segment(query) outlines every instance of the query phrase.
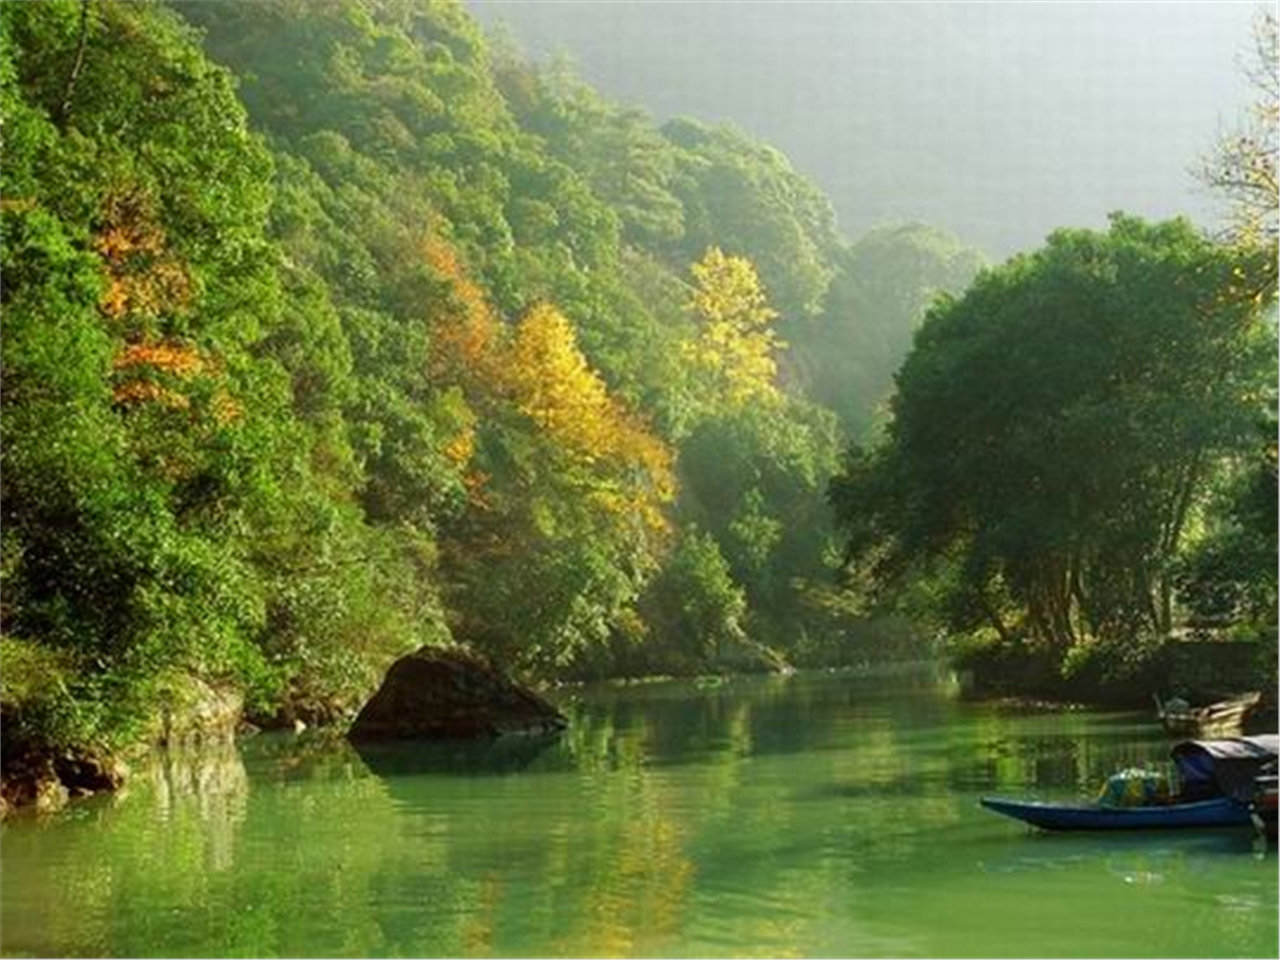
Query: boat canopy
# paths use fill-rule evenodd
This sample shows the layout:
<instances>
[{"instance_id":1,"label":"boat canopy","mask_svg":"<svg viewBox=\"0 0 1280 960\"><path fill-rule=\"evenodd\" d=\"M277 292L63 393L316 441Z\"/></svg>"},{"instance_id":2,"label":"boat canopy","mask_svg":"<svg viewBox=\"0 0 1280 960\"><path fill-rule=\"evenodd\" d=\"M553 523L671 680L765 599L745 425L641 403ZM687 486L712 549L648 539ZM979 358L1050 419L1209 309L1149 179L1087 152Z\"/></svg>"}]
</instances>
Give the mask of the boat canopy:
<instances>
[{"instance_id":1,"label":"boat canopy","mask_svg":"<svg viewBox=\"0 0 1280 960\"><path fill-rule=\"evenodd\" d=\"M1176 745L1171 753L1182 782L1182 794L1198 796L1218 793L1239 799L1247 799L1252 791L1254 778L1269 764L1274 764L1280 751L1280 735L1262 735L1209 740L1188 740Z\"/></svg>"}]
</instances>

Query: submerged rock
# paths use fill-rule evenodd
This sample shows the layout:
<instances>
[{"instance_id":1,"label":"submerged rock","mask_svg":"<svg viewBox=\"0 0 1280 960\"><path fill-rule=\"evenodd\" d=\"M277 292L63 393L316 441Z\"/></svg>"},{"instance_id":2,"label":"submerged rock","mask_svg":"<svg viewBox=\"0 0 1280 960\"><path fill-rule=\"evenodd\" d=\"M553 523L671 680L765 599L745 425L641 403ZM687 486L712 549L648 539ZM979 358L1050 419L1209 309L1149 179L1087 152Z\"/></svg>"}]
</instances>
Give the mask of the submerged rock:
<instances>
[{"instance_id":1,"label":"submerged rock","mask_svg":"<svg viewBox=\"0 0 1280 960\"><path fill-rule=\"evenodd\" d=\"M379 689L357 716L348 734L353 741L408 739L447 740L492 738L506 734L550 734L563 729L567 722L563 715L539 695L516 684L479 657L461 650L424 647L393 664Z\"/></svg>"},{"instance_id":2,"label":"submerged rock","mask_svg":"<svg viewBox=\"0 0 1280 960\"><path fill-rule=\"evenodd\" d=\"M194 748L232 742L242 715L243 695L233 688L212 685L191 675L168 675L153 714L135 744L112 752L92 745L58 745L49 743L36 726L36 733L24 722L20 705L0 702L0 820L25 807L44 814L62 809L70 800L121 789L130 773L123 757L139 755L152 746Z\"/></svg>"}]
</instances>

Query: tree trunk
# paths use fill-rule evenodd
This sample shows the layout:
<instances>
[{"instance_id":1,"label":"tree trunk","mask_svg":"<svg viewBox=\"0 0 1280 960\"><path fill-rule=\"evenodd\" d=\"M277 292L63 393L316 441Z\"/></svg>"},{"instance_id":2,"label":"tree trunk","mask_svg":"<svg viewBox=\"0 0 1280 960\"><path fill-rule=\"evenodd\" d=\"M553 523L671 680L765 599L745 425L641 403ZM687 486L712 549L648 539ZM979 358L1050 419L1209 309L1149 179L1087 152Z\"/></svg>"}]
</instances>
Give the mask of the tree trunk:
<instances>
[{"instance_id":1,"label":"tree trunk","mask_svg":"<svg viewBox=\"0 0 1280 960\"><path fill-rule=\"evenodd\" d=\"M64 86L63 96L54 113L53 119L59 127L63 127L68 119L74 96L76 84L83 67L87 45L90 5L92 0L81 0L78 40L74 58Z\"/></svg>"},{"instance_id":2,"label":"tree trunk","mask_svg":"<svg viewBox=\"0 0 1280 960\"><path fill-rule=\"evenodd\" d=\"M1003 643L1009 644L1013 642L1013 637L997 610L993 607L984 591L979 591L979 597L985 614Z\"/></svg>"}]
</instances>

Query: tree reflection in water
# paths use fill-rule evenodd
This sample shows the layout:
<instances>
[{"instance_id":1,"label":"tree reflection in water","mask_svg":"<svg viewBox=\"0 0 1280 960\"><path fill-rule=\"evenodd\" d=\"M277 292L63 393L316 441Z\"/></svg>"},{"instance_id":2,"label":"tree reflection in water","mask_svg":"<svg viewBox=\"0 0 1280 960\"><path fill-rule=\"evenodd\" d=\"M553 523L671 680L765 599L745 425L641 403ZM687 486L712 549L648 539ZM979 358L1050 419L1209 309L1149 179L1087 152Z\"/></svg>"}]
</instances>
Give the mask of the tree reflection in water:
<instances>
[{"instance_id":1,"label":"tree reflection in water","mask_svg":"<svg viewBox=\"0 0 1280 960\"><path fill-rule=\"evenodd\" d=\"M977 795L992 792L1068 797L1091 792L1110 771L1165 757L1168 745L1149 718L1111 714L1023 712L961 702L943 677L927 672L731 679L709 690L678 682L559 691L571 727L554 740L501 742L472 748L402 745L358 753L340 738L259 736L232 750L155 760L118 799L88 802L53 820L12 822L4 826L3 948L13 954L320 956L911 955L1212 954L1218 942L1241 954L1275 941L1276 929L1274 869L1254 859L1247 836L1191 835L1159 839L1039 837L978 809Z\"/></svg>"}]
</instances>

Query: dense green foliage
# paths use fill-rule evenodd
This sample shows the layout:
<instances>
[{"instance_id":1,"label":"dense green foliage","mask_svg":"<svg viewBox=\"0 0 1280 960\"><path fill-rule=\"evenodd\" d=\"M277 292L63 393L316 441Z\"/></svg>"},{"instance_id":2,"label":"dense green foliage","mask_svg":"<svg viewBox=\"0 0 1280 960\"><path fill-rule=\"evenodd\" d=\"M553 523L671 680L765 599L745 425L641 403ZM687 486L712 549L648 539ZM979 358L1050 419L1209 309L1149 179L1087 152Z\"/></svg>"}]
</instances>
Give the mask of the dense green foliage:
<instances>
[{"instance_id":1,"label":"dense green foliage","mask_svg":"<svg viewBox=\"0 0 1280 960\"><path fill-rule=\"evenodd\" d=\"M854 453L832 493L855 559L881 586L927 574L937 585L928 602L952 631L989 631L1008 643L1021 638L1056 650L1069 670L1098 644L1124 646L1132 656L1136 636L1164 637L1186 617L1180 605L1206 602L1176 588L1185 563L1201 569L1199 593L1212 592L1205 567L1221 554L1255 564L1275 537L1240 511L1263 511L1266 481L1251 464L1274 456L1274 438L1260 438L1257 424L1274 402L1274 330L1253 298L1239 295L1262 264L1242 251L1206 240L1182 220L1154 225L1116 215L1108 232L1060 231L1039 251L982 274L963 297L933 307L897 380L892 422L882 445ZM1274 596L1262 583L1252 609L1274 624Z\"/></svg>"},{"instance_id":2,"label":"dense green foliage","mask_svg":"<svg viewBox=\"0 0 1280 960\"><path fill-rule=\"evenodd\" d=\"M333 719L356 707L392 657L423 643L462 641L542 678L615 672L692 671L777 659L804 590L828 578L831 528L822 493L840 442L831 415L805 398L806 381L778 374L788 348L771 326L818 328L842 250L826 200L775 151L730 130L681 121L660 128L640 112L609 103L559 69L538 71L485 40L458 4L365 0L174 5L69 0L4 6L3 481L4 700L19 727L54 743L111 743L138 735L171 687L187 674L247 692L257 719Z\"/></svg>"},{"instance_id":3,"label":"dense green foliage","mask_svg":"<svg viewBox=\"0 0 1280 960\"><path fill-rule=\"evenodd\" d=\"M1242 260L1181 226L1118 221L1110 236L1064 232L1043 252L989 273L957 300L981 265L976 253L927 226L884 228L846 245L823 196L778 152L734 130L681 119L658 126L640 111L609 102L558 66L539 70L492 42L455 2L252 0L213 4L53 0L1 7L0 102L4 117L3 238L2 690L7 729L55 745L111 744L144 735L158 705L191 676L244 693L257 720L335 720L357 708L393 657L425 643L462 642L535 679L708 670L841 660L864 604L831 589L838 551L826 490L845 440L875 427L922 314L935 303L901 375L886 446L856 463L837 489L843 522L895 573L941 560L944 573L917 592L944 598L957 626L984 620L1061 641L1170 624L1177 598L1204 619L1274 618L1275 584L1254 570L1274 541L1255 533L1274 491L1275 459L1254 455L1266 398L1258 394L1258 299L1224 294Z\"/></svg>"},{"instance_id":4,"label":"dense green foliage","mask_svg":"<svg viewBox=\"0 0 1280 960\"><path fill-rule=\"evenodd\" d=\"M124 703L167 668L184 662L258 686L269 681L261 652L250 639L266 620L266 590L252 571L245 530L271 510L291 470L292 427L278 369L252 352L280 296L263 230L270 198L268 153L249 134L229 77L204 59L175 16L149 9L144 31L130 10L110 5L81 20L77 6L40 5L5 10L4 90L5 146L3 379L5 633L54 648L72 663L72 696L85 704L78 735L99 731L96 703ZM110 60L85 54L83 68L72 74L82 30L86 48L111 47Z\"/></svg>"}]
</instances>

